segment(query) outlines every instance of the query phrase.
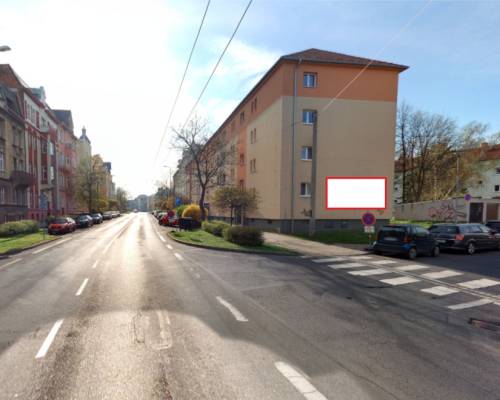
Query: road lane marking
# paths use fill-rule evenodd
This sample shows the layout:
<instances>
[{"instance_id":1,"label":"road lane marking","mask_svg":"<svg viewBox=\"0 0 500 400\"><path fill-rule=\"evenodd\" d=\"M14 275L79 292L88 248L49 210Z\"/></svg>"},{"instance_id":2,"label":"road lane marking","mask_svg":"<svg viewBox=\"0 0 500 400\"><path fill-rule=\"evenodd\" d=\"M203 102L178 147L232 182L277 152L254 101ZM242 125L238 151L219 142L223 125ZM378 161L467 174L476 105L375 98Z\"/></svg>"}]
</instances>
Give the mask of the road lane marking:
<instances>
[{"instance_id":1,"label":"road lane marking","mask_svg":"<svg viewBox=\"0 0 500 400\"><path fill-rule=\"evenodd\" d=\"M429 288L421 289L422 292L428 293L437 296L443 296L459 292L459 290L444 286L435 286Z\"/></svg>"},{"instance_id":2,"label":"road lane marking","mask_svg":"<svg viewBox=\"0 0 500 400\"><path fill-rule=\"evenodd\" d=\"M175 252L174 255L178 260L182 261L183 259L183 258L179 253Z\"/></svg>"},{"instance_id":3,"label":"road lane marking","mask_svg":"<svg viewBox=\"0 0 500 400\"><path fill-rule=\"evenodd\" d=\"M85 288L88 282L88 278L86 278L83 282L78 290L75 295L78 296L80 296Z\"/></svg>"},{"instance_id":4,"label":"road lane marking","mask_svg":"<svg viewBox=\"0 0 500 400\"><path fill-rule=\"evenodd\" d=\"M350 258L353 260L366 260L371 259L374 257L365 255L361 255L359 256L351 256Z\"/></svg>"},{"instance_id":5,"label":"road lane marking","mask_svg":"<svg viewBox=\"0 0 500 400\"><path fill-rule=\"evenodd\" d=\"M386 265L393 264L397 263L397 261L391 260L376 260L378 261L373 261L370 263L377 265Z\"/></svg>"},{"instance_id":6,"label":"road lane marking","mask_svg":"<svg viewBox=\"0 0 500 400\"><path fill-rule=\"evenodd\" d=\"M36 358L44 358L49 349L55 337L63 322L63 319L60 319L54 324L49 333L38 352L35 357Z\"/></svg>"},{"instance_id":7,"label":"road lane marking","mask_svg":"<svg viewBox=\"0 0 500 400\"><path fill-rule=\"evenodd\" d=\"M499 285L500 283L499 281L497 281L489 279L486 279L482 278L484 279L480 279L464 282L458 283L459 286L471 289L477 289L489 287L497 285Z\"/></svg>"},{"instance_id":8,"label":"road lane marking","mask_svg":"<svg viewBox=\"0 0 500 400\"><path fill-rule=\"evenodd\" d=\"M19 258L15 259L2 265L1 267L0 265L0 269L4 269L3 268L14 264L15 263L22 261L22 258Z\"/></svg>"},{"instance_id":9,"label":"road lane marking","mask_svg":"<svg viewBox=\"0 0 500 400\"><path fill-rule=\"evenodd\" d=\"M327 400L327 398L320 392L301 374L291 366L289 364L280 361L275 363L275 366L280 373L308 400Z\"/></svg>"},{"instance_id":10,"label":"road lane marking","mask_svg":"<svg viewBox=\"0 0 500 400\"><path fill-rule=\"evenodd\" d=\"M68 241L72 239L73 238L66 238L68 239L59 240L55 243L51 245L47 246L44 247L32 252L32 254L38 254L44 251L59 245Z\"/></svg>"},{"instance_id":11,"label":"road lane marking","mask_svg":"<svg viewBox=\"0 0 500 400\"><path fill-rule=\"evenodd\" d=\"M169 244L166 245L169 250L173 250L173 247Z\"/></svg>"},{"instance_id":12,"label":"road lane marking","mask_svg":"<svg viewBox=\"0 0 500 400\"><path fill-rule=\"evenodd\" d=\"M92 266L92 269L94 269L98 266L99 260L96 260Z\"/></svg>"},{"instance_id":13,"label":"road lane marking","mask_svg":"<svg viewBox=\"0 0 500 400\"><path fill-rule=\"evenodd\" d=\"M413 271L425 269L426 269L430 268L427 266L415 264L410 264L412 265L407 265L403 266L395 267L396 270L403 271Z\"/></svg>"},{"instance_id":14,"label":"road lane marking","mask_svg":"<svg viewBox=\"0 0 500 400\"><path fill-rule=\"evenodd\" d=\"M430 273L426 273L421 275L423 277L433 279L439 279L456 276L462 275L462 273L456 271L448 270L444 270L442 271L434 272Z\"/></svg>"},{"instance_id":15,"label":"road lane marking","mask_svg":"<svg viewBox=\"0 0 500 400\"><path fill-rule=\"evenodd\" d=\"M346 263L342 264L334 265L329 265L327 266L333 269L344 269L353 268L364 267L368 267L368 265L360 263Z\"/></svg>"},{"instance_id":16,"label":"road lane marking","mask_svg":"<svg viewBox=\"0 0 500 400\"><path fill-rule=\"evenodd\" d=\"M493 301L488 299L481 299L469 302L452 305L448 306L449 309L454 310L458 310L470 308L488 304L493 303Z\"/></svg>"},{"instance_id":17,"label":"road lane marking","mask_svg":"<svg viewBox=\"0 0 500 400\"><path fill-rule=\"evenodd\" d=\"M383 269L371 269L367 270L360 270L348 271L349 274L357 276L368 276L385 274L389 273L393 273L394 272L389 270Z\"/></svg>"},{"instance_id":18,"label":"road lane marking","mask_svg":"<svg viewBox=\"0 0 500 400\"><path fill-rule=\"evenodd\" d=\"M157 234L159 238L162 242L166 242L166 240L159 234Z\"/></svg>"},{"instance_id":19,"label":"road lane marking","mask_svg":"<svg viewBox=\"0 0 500 400\"><path fill-rule=\"evenodd\" d=\"M162 350L170 348L172 345L172 339L170 331L166 325L170 325L170 320L167 312L165 311L156 310L156 312L159 324L160 332L161 343L155 348L158 350Z\"/></svg>"},{"instance_id":20,"label":"road lane marking","mask_svg":"<svg viewBox=\"0 0 500 400\"><path fill-rule=\"evenodd\" d=\"M381 282L395 286L407 284L412 283L419 282L419 279L414 278L405 276L405 277L394 278L388 279L383 279L379 281Z\"/></svg>"},{"instance_id":21,"label":"road lane marking","mask_svg":"<svg viewBox=\"0 0 500 400\"><path fill-rule=\"evenodd\" d=\"M237 321L242 322L248 322L248 319L236 308L231 304L219 296L216 297L216 298L220 304L221 304L229 310L233 315Z\"/></svg>"},{"instance_id":22,"label":"road lane marking","mask_svg":"<svg viewBox=\"0 0 500 400\"><path fill-rule=\"evenodd\" d=\"M196 273L195 272L195 276L198 280L199 279L201 278L200 274Z\"/></svg>"},{"instance_id":23,"label":"road lane marking","mask_svg":"<svg viewBox=\"0 0 500 400\"><path fill-rule=\"evenodd\" d=\"M317 263L326 263L333 262L344 261L348 259L344 257L331 257L333 258L327 258L311 260L314 262Z\"/></svg>"}]
</instances>

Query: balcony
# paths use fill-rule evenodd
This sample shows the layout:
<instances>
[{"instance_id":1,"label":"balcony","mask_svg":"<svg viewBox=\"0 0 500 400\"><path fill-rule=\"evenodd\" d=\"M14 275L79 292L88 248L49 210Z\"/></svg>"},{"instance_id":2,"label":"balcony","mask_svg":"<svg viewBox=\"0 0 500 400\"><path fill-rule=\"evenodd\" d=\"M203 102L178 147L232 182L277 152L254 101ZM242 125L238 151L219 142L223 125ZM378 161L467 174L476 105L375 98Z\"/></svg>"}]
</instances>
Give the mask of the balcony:
<instances>
[{"instance_id":1,"label":"balcony","mask_svg":"<svg viewBox=\"0 0 500 400\"><path fill-rule=\"evenodd\" d=\"M13 170L10 176L11 183L15 186L23 187L27 187L33 185L35 182L35 178L33 175L21 170Z\"/></svg>"}]
</instances>

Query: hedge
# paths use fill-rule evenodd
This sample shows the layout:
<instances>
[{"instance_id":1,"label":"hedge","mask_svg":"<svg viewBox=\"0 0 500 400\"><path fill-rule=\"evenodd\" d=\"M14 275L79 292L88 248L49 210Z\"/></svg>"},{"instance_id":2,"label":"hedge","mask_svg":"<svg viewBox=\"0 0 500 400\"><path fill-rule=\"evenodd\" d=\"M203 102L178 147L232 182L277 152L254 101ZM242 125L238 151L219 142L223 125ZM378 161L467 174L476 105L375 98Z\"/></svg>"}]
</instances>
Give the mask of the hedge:
<instances>
[{"instance_id":1,"label":"hedge","mask_svg":"<svg viewBox=\"0 0 500 400\"><path fill-rule=\"evenodd\" d=\"M231 226L230 225L223 221L211 221L213 222L204 221L202 224L202 229L209 233L210 233L216 236L223 237L223 232L224 230L229 228Z\"/></svg>"},{"instance_id":2,"label":"hedge","mask_svg":"<svg viewBox=\"0 0 500 400\"><path fill-rule=\"evenodd\" d=\"M0 237L6 237L13 236L21 234L36 233L39 229L39 225L37 221L33 220L22 220L18 221L8 222L0 225Z\"/></svg>"},{"instance_id":3,"label":"hedge","mask_svg":"<svg viewBox=\"0 0 500 400\"><path fill-rule=\"evenodd\" d=\"M256 228L243 226L233 226L226 228L223 232L224 238L228 241L239 245L248 246L259 246L263 245L264 241L262 231Z\"/></svg>"}]
</instances>

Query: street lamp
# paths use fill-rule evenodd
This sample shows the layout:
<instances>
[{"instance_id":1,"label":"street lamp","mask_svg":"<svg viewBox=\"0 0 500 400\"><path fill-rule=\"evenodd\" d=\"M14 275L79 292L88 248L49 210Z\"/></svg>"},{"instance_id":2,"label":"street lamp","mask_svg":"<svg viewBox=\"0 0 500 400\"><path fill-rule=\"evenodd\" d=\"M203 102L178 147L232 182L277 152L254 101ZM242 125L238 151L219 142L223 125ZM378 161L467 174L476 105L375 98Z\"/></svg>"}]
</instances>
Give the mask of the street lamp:
<instances>
[{"instance_id":1,"label":"street lamp","mask_svg":"<svg viewBox=\"0 0 500 400\"><path fill-rule=\"evenodd\" d=\"M0 46L0 52L4 52L9 51L12 49L8 46L4 45L2 46Z\"/></svg>"}]
</instances>

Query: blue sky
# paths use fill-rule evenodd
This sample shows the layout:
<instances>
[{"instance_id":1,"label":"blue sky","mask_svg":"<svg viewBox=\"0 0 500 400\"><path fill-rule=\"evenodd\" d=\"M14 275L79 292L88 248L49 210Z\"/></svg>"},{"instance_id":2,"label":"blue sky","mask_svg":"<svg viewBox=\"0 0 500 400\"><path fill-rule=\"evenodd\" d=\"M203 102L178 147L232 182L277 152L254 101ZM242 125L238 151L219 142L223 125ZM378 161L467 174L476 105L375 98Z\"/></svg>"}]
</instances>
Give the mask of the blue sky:
<instances>
[{"instance_id":1,"label":"blue sky","mask_svg":"<svg viewBox=\"0 0 500 400\"><path fill-rule=\"evenodd\" d=\"M72 109L77 133L85 124L95 152L112 162L116 181L134 195L153 192L155 181L167 179L170 169L175 167L178 154L169 148L170 140L168 133L156 166L152 162L205 5L205 0L71 0L2 0L0 7L0 43L12 46L12 52L0 53L0 63L10 63L26 82L33 86L44 85L51 107ZM197 112L210 118L213 128L217 127L260 77L281 55L313 47L404 64L411 68L400 75L399 101L404 100L417 108L450 116L462 124L475 120L490 124L490 133L500 130L500 1L433 1L403 32L395 36L426 3L419 1L384 1L254 0L238 33L202 100ZM172 122L175 127L182 123L246 5L246 0L212 0L194 57Z\"/></svg>"}]
</instances>

